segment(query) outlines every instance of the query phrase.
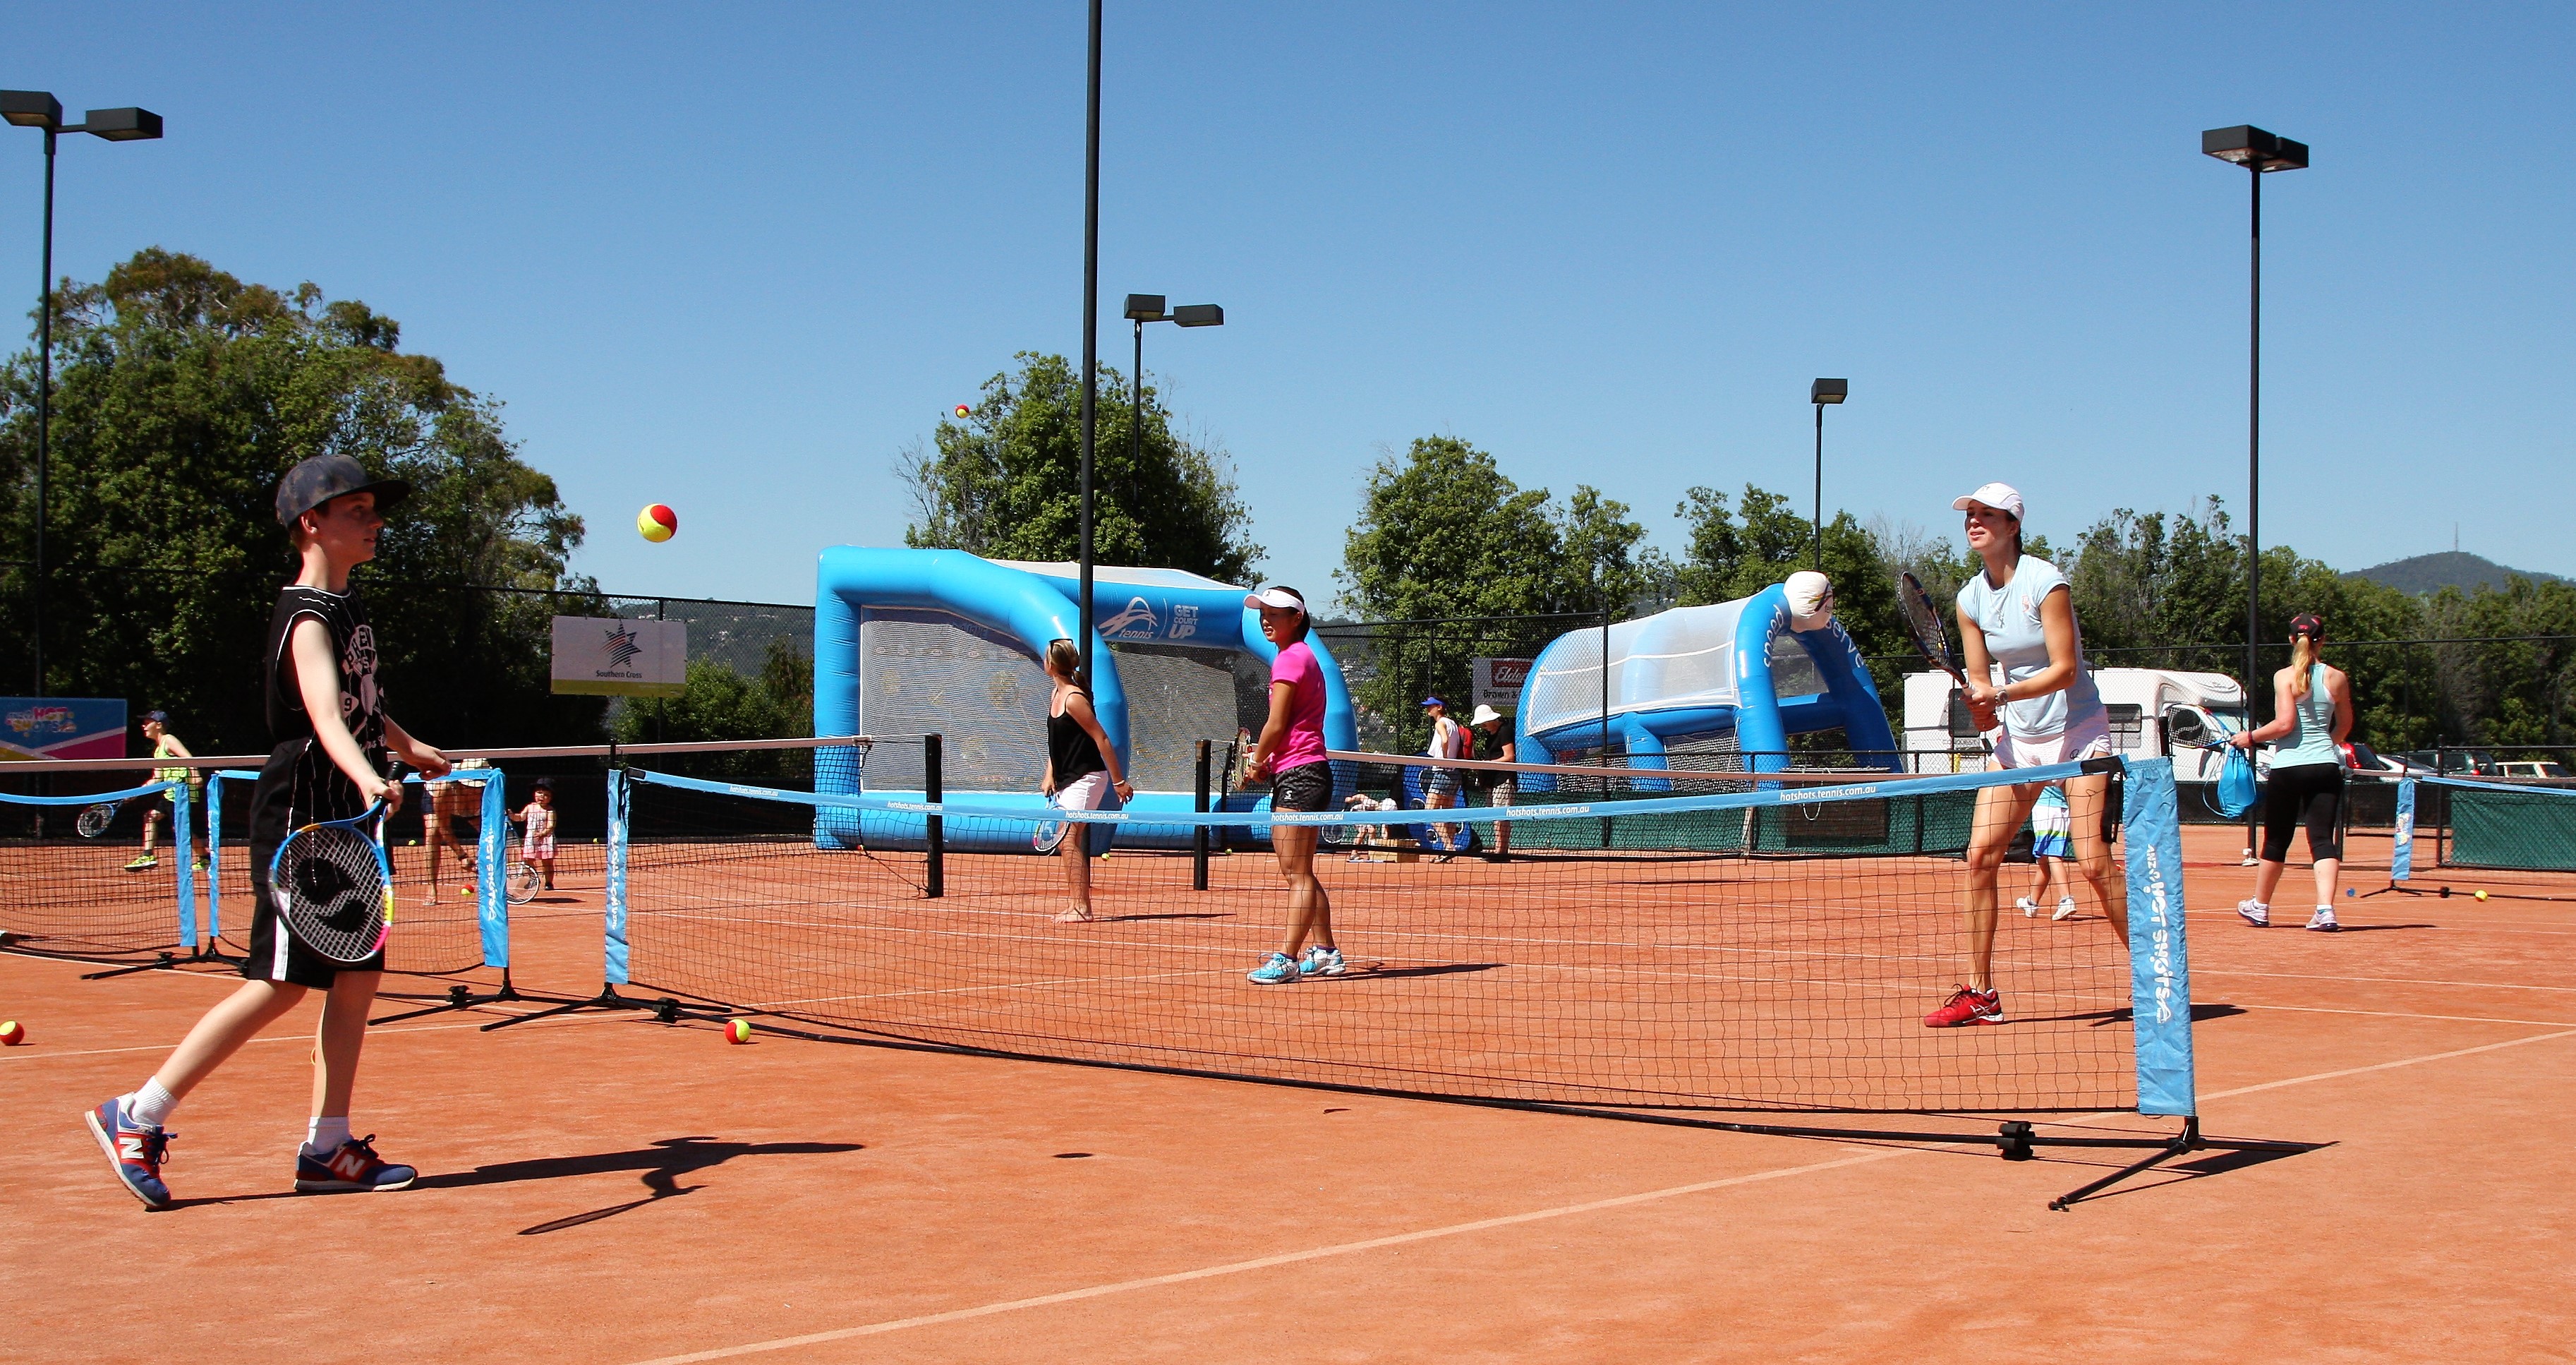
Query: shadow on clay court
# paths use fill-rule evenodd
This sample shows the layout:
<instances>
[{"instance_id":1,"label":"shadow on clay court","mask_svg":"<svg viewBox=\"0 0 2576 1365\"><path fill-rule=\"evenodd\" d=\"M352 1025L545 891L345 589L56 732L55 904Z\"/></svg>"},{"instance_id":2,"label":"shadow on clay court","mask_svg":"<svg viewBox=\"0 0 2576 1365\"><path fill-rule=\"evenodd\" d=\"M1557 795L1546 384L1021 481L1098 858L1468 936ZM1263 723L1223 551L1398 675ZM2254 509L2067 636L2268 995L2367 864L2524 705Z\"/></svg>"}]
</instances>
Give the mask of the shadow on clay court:
<instances>
[{"instance_id":1,"label":"shadow on clay court","mask_svg":"<svg viewBox=\"0 0 2576 1365\"><path fill-rule=\"evenodd\" d=\"M642 1198L522 1228L520 1236L538 1235L594 1222L702 1188L680 1183L686 1176L741 1157L833 1154L861 1150L864 1144L796 1142L778 1143L729 1142L707 1137L692 1136L654 1141L651 1147L563 1158L539 1158L480 1166L471 1171L425 1177L417 1183L422 1188L458 1188L639 1170L648 1194Z\"/></svg>"},{"instance_id":2,"label":"shadow on clay court","mask_svg":"<svg viewBox=\"0 0 2576 1365\"><path fill-rule=\"evenodd\" d=\"M2186 1160L2163 1164L2139 1181L2089 1196L2085 1202L2089 1203L2153 1192L2160 1189L2296 1157L2337 1145L2332 1142L2286 1143L2255 1149L2205 1151Z\"/></svg>"},{"instance_id":3,"label":"shadow on clay court","mask_svg":"<svg viewBox=\"0 0 2576 1365\"><path fill-rule=\"evenodd\" d=\"M1318 976L1305 978L1299 983L1311 986L1413 977L1426 977L1479 972L1501 969L1509 964L1488 962L1435 964L1407 967L1387 967L1380 964L1353 964L1350 971L1340 976Z\"/></svg>"},{"instance_id":4,"label":"shadow on clay court","mask_svg":"<svg viewBox=\"0 0 2576 1365\"><path fill-rule=\"evenodd\" d=\"M2085 1022L2097 1027L2134 1021L2131 1007L2123 1006L2112 1009L2053 1016L2020 1015L2018 1022ZM2202 1002L2191 1005L2191 1020L2196 1023L2241 1016L2249 1012L2244 1007L2222 1002Z\"/></svg>"}]
</instances>

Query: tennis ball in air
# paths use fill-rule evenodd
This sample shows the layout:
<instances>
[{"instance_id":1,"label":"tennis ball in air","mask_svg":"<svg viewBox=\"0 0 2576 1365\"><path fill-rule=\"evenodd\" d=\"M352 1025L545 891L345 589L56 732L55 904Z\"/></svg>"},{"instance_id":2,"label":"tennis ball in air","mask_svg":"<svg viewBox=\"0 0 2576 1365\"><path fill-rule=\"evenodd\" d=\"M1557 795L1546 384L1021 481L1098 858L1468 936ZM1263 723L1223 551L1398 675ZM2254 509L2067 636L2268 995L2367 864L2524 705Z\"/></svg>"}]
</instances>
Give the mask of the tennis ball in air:
<instances>
[{"instance_id":1,"label":"tennis ball in air","mask_svg":"<svg viewBox=\"0 0 2576 1365\"><path fill-rule=\"evenodd\" d=\"M753 1035L751 1026L746 1019L734 1018L728 1020L725 1025L725 1037L729 1043L738 1045L750 1042Z\"/></svg>"},{"instance_id":2,"label":"tennis ball in air","mask_svg":"<svg viewBox=\"0 0 2576 1365\"><path fill-rule=\"evenodd\" d=\"M963 420L969 417L971 413L970 407L965 404L958 404L954 409L954 414L958 419Z\"/></svg>"},{"instance_id":3,"label":"tennis ball in air","mask_svg":"<svg viewBox=\"0 0 2576 1365\"><path fill-rule=\"evenodd\" d=\"M677 531L677 514L665 505L656 503L645 507L639 512L636 523L639 534L649 542L660 543L671 539Z\"/></svg>"},{"instance_id":4,"label":"tennis ball in air","mask_svg":"<svg viewBox=\"0 0 2576 1365\"><path fill-rule=\"evenodd\" d=\"M15 1020L0 1021L0 1045L15 1046L22 1044L25 1040L25 1029Z\"/></svg>"},{"instance_id":5,"label":"tennis ball in air","mask_svg":"<svg viewBox=\"0 0 2576 1365\"><path fill-rule=\"evenodd\" d=\"M2473 894L2475 900L2482 902L2486 901L2489 897L2487 891L2483 889L2478 889Z\"/></svg>"}]
</instances>

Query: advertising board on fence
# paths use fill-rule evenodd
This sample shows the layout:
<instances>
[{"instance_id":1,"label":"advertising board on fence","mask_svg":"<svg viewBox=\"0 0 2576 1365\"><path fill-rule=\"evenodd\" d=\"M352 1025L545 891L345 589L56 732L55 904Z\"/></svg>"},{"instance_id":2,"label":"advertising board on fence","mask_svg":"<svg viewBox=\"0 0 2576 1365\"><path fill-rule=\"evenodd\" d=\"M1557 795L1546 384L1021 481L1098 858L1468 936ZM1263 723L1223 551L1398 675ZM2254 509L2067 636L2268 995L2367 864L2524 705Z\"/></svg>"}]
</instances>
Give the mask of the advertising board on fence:
<instances>
[{"instance_id":1,"label":"advertising board on fence","mask_svg":"<svg viewBox=\"0 0 2576 1365\"><path fill-rule=\"evenodd\" d=\"M108 758L127 757L127 702L121 698L17 698L0 698L0 762Z\"/></svg>"},{"instance_id":2,"label":"advertising board on fence","mask_svg":"<svg viewBox=\"0 0 2576 1365\"><path fill-rule=\"evenodd\" d=\"M552 692L562 694L656 697L678 696L684 691L687 649L686 622L557 616L552 618Z\"/></svg>"},{"instance_id":3,"label":"advertising board on fence","mask_svg":"<svg viewBox=\"0 0 2576 1365\"><path fill-rule=\"evenodd\" d=\"M1507 717L1516 714L1518 701L1533 661L1526 658L1480 658L1473 659L1473 696L1470 704L1490 706Z\"/></svg>"}]
</instances>

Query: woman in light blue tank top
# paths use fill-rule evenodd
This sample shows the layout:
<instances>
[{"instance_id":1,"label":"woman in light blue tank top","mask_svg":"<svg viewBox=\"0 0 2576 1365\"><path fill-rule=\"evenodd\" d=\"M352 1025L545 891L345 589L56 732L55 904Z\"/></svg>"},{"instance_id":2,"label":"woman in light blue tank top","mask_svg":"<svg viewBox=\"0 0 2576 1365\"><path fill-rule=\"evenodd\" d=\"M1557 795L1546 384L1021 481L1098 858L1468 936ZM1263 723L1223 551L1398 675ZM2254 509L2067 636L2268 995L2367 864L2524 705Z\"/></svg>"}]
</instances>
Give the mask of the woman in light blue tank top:
<instances>
[{"instance_id":1,"label":"woman in light blue tank top","mask_svg":"<svg viewBox=\"0 0 2576 1365\"><path fill-rule=\"evenodd\" d=\"M2269 927L2270 900L2280 881L2294 830L2304 823L2315 871L2317 904L2306 928L2328 932L2339 928L2333 904L2340 867L2340 815L2344 796L2346 760L2341 746L2351 729L2352 704L2349 679L2342 671L2320 661L2324 625L2317 615L2302 613L2291 622L2293 662L2274 676L2275 718L2266 725L2230 736L2230 743L2249 751L2256 743L2275 741L2275 753L2263 802L2264 837L2254 895L2238 905L2238 914L2255 927Z\"/></svg>"},{"instance_id":2,"label":"woman in light blue tank top","mask_svg":"<svg viewBox=\"0 0 2576 1365\"><path fill-rule=\"evenodd\" d=\"M2081 657L2081 638L2068 583L2053 565L2022 551L2022 496L2008 485L1992 482L1953 502L1965 515L1965 537L1982 568L1957 595L1957 618L1969 708L1982 731L1995 732L1995 760L2005 768L2042 767L2110 755L2107 714ZM1969 840L1963 910L1967 949L1962 982L1948 1001L1924 1017L1926 1027L1943 1028L2006 1022L1993 967L2002 861L2046 783L1981 789ZM2074 869L2091 888L2106 925L2123 946L2127 940L2126 879L2114 865L2104 830L2109 778L2091 774L2064 779Z\"/></svg>"}]
</instances>

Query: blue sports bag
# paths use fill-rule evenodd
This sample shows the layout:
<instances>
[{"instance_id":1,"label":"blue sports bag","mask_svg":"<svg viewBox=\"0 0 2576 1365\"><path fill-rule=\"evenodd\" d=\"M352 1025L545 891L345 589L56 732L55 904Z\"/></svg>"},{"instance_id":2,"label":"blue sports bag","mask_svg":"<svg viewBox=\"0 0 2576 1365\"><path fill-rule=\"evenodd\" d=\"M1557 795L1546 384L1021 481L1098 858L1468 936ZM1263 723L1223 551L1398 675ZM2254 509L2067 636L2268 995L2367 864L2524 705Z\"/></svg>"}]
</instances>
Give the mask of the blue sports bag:
<instances>
[{"instance_id":1,"label":"blue sports bag","mask_svg":"<svg viewBox=\"0 0 2576 1365\"><path fill-rule=\"evenodd\" d=\"M2229 819L2240 817L2254 806L2258 796L2255 765L2245 749L2229 745L2216 786L2217 805L2221 815Z\"/></svg>"}]
</instances>

